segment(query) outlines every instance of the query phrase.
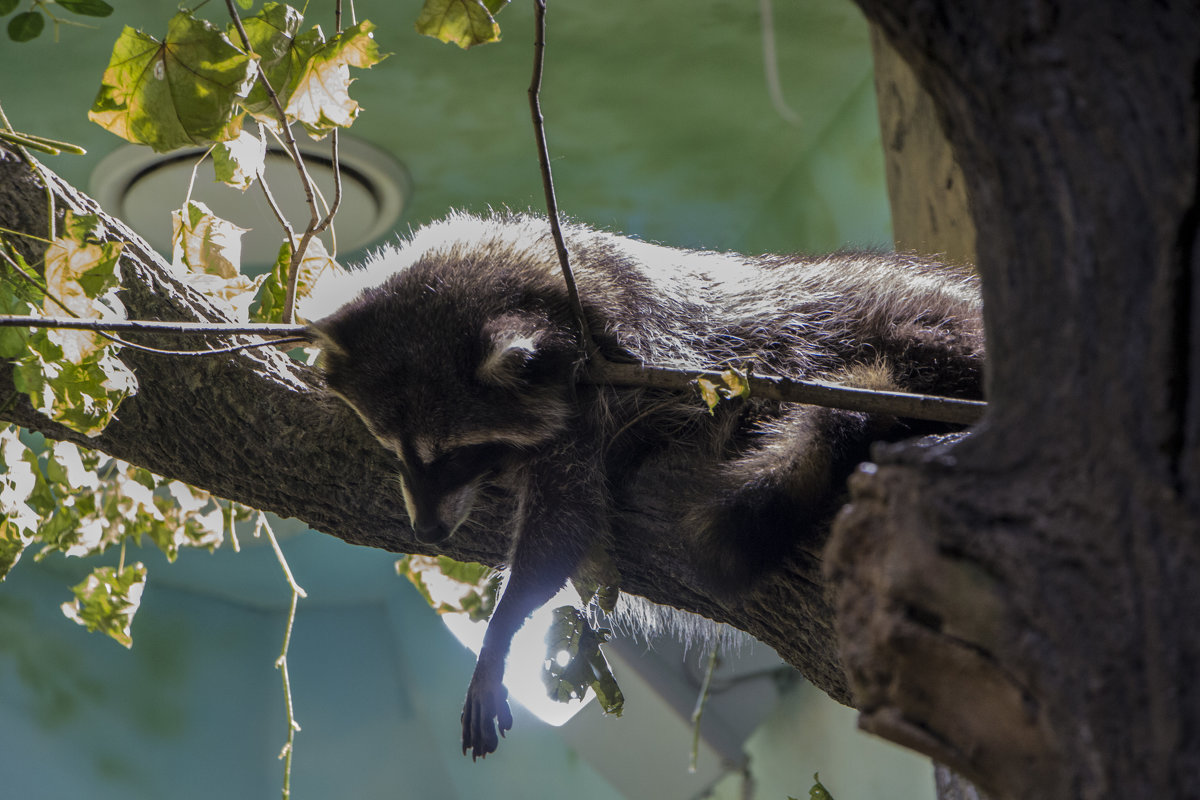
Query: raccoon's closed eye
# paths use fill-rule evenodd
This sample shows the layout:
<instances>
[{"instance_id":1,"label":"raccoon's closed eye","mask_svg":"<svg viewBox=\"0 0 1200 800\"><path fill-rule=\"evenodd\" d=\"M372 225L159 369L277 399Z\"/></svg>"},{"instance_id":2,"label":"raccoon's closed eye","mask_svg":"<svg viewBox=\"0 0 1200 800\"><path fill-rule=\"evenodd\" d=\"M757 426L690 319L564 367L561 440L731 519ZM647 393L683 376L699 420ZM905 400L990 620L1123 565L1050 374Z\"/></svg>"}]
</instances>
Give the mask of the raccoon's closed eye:
<instances>
[{"instance_id":1,"label":"raccoon's closed eye","mask_svg":"<svg viewBox=\"0 0 1200 800\"><path fill-rule=\"evenodd\" d=\"M514 447L501 443L486 443L462 447L449 452L435 460L429 467L430 473L436 475L438 483L445 489L457 487L498 468L506 457L513 452Z\"/></svg>"}]
</instances>

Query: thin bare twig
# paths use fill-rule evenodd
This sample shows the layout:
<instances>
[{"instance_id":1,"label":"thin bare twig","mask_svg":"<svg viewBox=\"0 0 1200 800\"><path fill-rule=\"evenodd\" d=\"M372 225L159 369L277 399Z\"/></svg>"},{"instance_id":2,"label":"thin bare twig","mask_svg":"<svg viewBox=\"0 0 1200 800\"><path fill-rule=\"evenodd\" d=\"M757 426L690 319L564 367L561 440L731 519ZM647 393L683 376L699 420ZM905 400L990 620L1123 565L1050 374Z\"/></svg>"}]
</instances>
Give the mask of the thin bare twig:
<instances>
[{"instance_id":1,"label":"thin bare twig","mask_svg":"<svg viewBox=\"0 0 1200 800\"><path fill-rule=\"evenodd\" d=\"M102 332L151 333L173 335L213 334L220 335L255 335L267 337L289 337L310 338L308 326L297 324L188 322L84 319L30 316L0 316L0 327L58 328Z\"/></svg>"},{"instance_id":2,"label":"thin bare twig","mask_svg":"<svg viewBox=\"0 0 1200 800\"><path fill-rule=\"evenodd\" d=\"M792 402L908 418L967 425L979 422L986 408L986 402L904 392L880 391L791 378L756 374L745 377L752 397L785 402ZM620 386L651 387L682 391L689 388L701 377L719 384L724 382L723 372L708 370L691 370L611 362L607 361L583 379L589 382Z\"/></svg>"},{"instance_id":3,"label":"thin bare twig","mask_svg":"<svg viewBox=\"0 0 1200 800\"><path fill-rule=\"evenodd\" d=\"M545 133L544 119L540 107L540 92L543 70L545 43L545 24L546 0L535 0L535 22L534 65L533 74L528 93L549 222L568 293L569 302L576 317L581 337L581 348L590 361L600 361L601 357L595 345L578 293L560 223Z\"/></svg>"},{"instance_id":4,"label":"thin bare twig","mask_svg":"<svg viewBox=\"0 0 1200 800\"><path fill-rule=\"evenodd\" d=\"M341 201L342 191L338 158L337 131L333 133L332 164L335 176L335 198L326 215L322 217L317 207L315 186L298 146L288 124L286 113L259 60L258 65L258 78L262 83L270 100L280 127L280 132L287 152L296 166L310 211L310 221L298 244L294 245L289 263L283 312L283 320L288 323L294 319L295 300L300 268L306 248L312 237L328 228ZM244 49L248 52L253 52L239 14L234 6L234 0L226 0L226 6ZM339 4L337 11L339 30L341 13ZM294 243L294 237L286 227L290 241Z\"/></svg>"}]
</instances>

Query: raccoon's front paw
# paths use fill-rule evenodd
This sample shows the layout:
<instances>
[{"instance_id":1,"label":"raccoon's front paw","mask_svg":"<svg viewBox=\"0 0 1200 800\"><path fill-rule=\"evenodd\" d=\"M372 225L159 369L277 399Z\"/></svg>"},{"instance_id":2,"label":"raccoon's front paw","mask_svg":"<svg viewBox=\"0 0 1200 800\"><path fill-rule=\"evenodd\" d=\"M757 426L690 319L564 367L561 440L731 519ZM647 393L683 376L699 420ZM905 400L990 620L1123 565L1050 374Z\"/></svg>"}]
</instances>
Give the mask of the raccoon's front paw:
<instances>
[{"instance_id":1,"label":"raccoon's front paw","mask_svg":"<svg viewBox=\"0 0 1200 800\"><path fill-rule=\"evenodd\" d=\"M507 699L508 692L499 679L477 669L469 686L461 718L462 730L462 751L464 755L471 749L472 760L496 751L498 744L497 728L500 736L512 728L513 718Z\"/></svg>"}]
</instances>

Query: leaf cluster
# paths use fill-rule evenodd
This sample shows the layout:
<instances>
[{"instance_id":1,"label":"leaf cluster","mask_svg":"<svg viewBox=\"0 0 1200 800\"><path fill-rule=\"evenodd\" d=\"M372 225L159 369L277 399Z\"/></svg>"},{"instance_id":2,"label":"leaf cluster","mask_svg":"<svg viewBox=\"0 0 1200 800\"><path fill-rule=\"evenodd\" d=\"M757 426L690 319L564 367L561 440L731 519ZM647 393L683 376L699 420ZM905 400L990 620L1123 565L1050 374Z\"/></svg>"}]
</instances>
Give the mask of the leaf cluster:
<instances>
[{"instance_id":1,"label":"leaf cluster","mask_svg":"<svg viewBox=\"0 0 1200 800\"><path fill-rule=\"evenodd\" d=\"M164 39L126 26L116 43L88 118L124 139L164 152L188 146L206 146L238 139L247 115L276 130L280 125L276 101L283 110L286 124L299 123L316 139L352 123L360 108L349 96L349 67L368 68L383 59L371 34L375 27L366 20L327 39L319 25L302 32L303 12L283 3L267 3L258 14L240 22L246 39L231 25L226 30L183 9L170 19Z\"/></svg>"}]
</instances>

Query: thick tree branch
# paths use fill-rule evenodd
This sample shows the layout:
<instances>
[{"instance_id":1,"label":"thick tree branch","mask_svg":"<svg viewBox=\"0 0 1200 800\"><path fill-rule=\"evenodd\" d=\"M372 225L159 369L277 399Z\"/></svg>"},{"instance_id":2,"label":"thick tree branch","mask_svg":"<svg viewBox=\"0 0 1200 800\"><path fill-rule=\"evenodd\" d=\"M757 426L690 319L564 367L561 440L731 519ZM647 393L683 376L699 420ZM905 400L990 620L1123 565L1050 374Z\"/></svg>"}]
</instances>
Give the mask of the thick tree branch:
<instances>
[{"instance_id":1,"label":"thick tree branch","mask_svg":"<svg viewBox=\"0 0 1200 800\"><path fill-rule=\"evenodd\" d=\"M394 455L382 449L343 402L323 392L315 372L271 350L253 350L206 358L175 358L124 351L120 357L136 372L141 390L120 407L117 421L92 440L37 415L22 396L7 408L4 418L54 438L74 441L251 506L298 519L350 543L406 553L444 553L455 558L497 565L505 559L508 543L496 534L511 511L504 499L494 496L446 546L436 550L416 542L407 524L395 472ZM810 553L799 553L774 580L765 582L756 595L731 608L698 591L679 570L676 551L659 533L666 525L660 513L662 484L650 474L625 515L613 523L631 531L614 557L625 591L735 625L776 648L782 656L833 696L847 703L850 697L835 653L830 610L825 598L818 559ZM175 278L170 268L137 235L106 215L91 200L54 178L58 207L100 214L108 226L108 235L128 242L122 252L123 300L131 315L146 319L227 322L214 307ZM46 231L45 196L36 179L16 157L0 149L0 226L37 234ZM181 336L184 345L198 349L228 343L228 336ZM9 367L0 364L0 397L15 396ZM35 242L19 242L31 264L41 258Z\"/></svg>"}]
</instances>

